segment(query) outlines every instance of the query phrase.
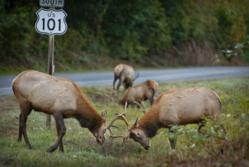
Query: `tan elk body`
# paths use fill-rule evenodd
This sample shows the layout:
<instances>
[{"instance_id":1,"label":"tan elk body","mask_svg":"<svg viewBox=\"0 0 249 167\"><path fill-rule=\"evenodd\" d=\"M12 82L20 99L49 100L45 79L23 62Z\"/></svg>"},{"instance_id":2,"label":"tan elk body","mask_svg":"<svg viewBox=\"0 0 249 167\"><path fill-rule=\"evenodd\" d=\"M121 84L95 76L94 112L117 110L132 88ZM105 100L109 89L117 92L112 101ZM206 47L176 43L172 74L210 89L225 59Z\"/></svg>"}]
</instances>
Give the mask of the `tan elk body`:
<instances>
[{"instance_id":1,"label":"tan elk body","mask_svg":"<svg viewBox=\"0 0 249 167\"><path fill-rule=\"evenodd\" d=\"M152 106L153 100L154 102L154 97L156 90L158 86L158 84L156 81L152 80L148 80L140 84L130 88L125 92L123 97L120 101L120 105L121 103L125 108L126 110L126 106L127 108L129 104L135 104L139 106L139 107L141 106L143 101L149 100Z\"/></svg>"},{"instance_id":2,"label":"tan elk body","mask_svg":"<svg viewBox=\"0 0 249 167\"><path fill-rule=\"evenodd\" d=\"M184 125L192 123L200 124L199 128L203 127L203 117L209 117L215 119L219 114L221 110L221 103L219 98L217 94L213 91L207 88L182 88L180 89L175 89L161 95L154 103L147 113L129 129L129 137L140 143L145 149L149 149L149 139L156 135L157 130L160 128L170 128L174 125ZM174 142L170 141L172 146L174 147Z\"/></svg>"},{"instance_id":3,"label":"tan elk body","mask_svg":"<svg viewBox=\"0 0 249 167\"><path fill-rule=\"evenodd\" d=\"M122 84L124 88L127 89L132 86L134 81L138 76L138 74L136 74L134 68L131 66L124 64L121 64L117 65L114 69L114 75L113 86L113 90L117 89L117 91ZM115 86L117 85L115 85L117 80L118 80L118 84L116 88Z\"/></svg>"},{"instance_id":4,"label":"tan elk body","mask_svg":"<svg viewBox=\"0 0 249 167\"><path fill-rule=\"evenodd\" d=\"M62 78L51 76L47 74L36 71L24 71L15 78L12 83L13 91L15 95L20 106L21 111L19 119L19 136L18 140L21 141L23 135L25 141L29 148L31 148L31 145L27 136L26 127L26 122L28 116L32 110L38 111L49 114L53 116L55 120L58 138L54 145L53 145L47 150L50 152L54 151L59 147L60 151L64 151L62 139L66 131L66 128L64 124L64 118L68 118L72 117L78 120L81 126L85 128L88 128L95 137L98 143L101 144L104 142L104 134L106 129L110 127L102 117L95 109L84 94L76 84L71 81Z\"/></svg>"}]
</instances>

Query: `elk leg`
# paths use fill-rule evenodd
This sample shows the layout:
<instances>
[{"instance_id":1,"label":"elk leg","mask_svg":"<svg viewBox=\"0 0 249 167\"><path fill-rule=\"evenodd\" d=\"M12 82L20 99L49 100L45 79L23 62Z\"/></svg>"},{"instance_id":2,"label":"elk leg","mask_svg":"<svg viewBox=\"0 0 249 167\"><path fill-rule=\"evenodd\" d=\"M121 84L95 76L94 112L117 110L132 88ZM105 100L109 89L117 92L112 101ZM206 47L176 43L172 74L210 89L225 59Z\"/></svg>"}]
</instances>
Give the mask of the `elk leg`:
<instances>
[{"instance_id":1,"label":"elk leg","mask_svg":"<svg viewBox=\"0 0 249 167\"><path fill-rule=\"evenodd\" d=\"M175 133L175 132L176 131L171 128L169 128L169 132L168 135L169 137L168 138L170 143L171 149L175 149L176 145L177 137Z\"/></svg>"},{"instance_id":2,"label":"elk leg","mask_svg":"<svg viewBox=\"0 0 249 167\"><path fill-rule=\"evenodd\" d=\"M51 115L47 115L46 124L46 126L49 130L51 127Z\"/></svg>"},{"instance_id":3,"label":"elk leg","mask_svg":"<svg viewBox=\"0 0 249 167\"><path fill-rule=\"evenodd\" d=\"M20 112L19 119L19 130L18 141L21 141L22 139L22 135L23 131L22 128L23 130L22 121L22 117L21 119L22 115Z\"/></svg>"},{"instance_id":4,"label":"elk leg","mask_svg":"<svg viewBox=\"0 0 249 167\"><path fill-rule=\"evenodd\" d=\"M144 110L142 110L144 114L145 112L145 108L143 104L141 102L133 101L134 104L138 106L138 108L142 108Z\"/></svg>"},{"instance_id":5,"label":"elk leg","mask_svg":"<svg viewBox=\"0 0 249 167\"><path fill-rule=\"evenodd\" d=\"M150 104L152 105L154 101L155 91L156 90L152 89L152 94L149 98Z\"/></svg>"},{"instance_id":6,"label":"elk leg","mask_svg":"<svg viewBox=\"0 0 249 167\"><path fill-rule=\"evenodd\" d=\"M55 121L59 128L58 127L59 132L57 133L59 133L58 137L56 141L47 151L47 152L51 152L55 151L58 147L58 146L63 144L62 141L62 139L66 132L66 128L64 124L64 120L62 115L60 114L55 114L54 115L53 114Z\"/></svg>"},{"instance_id":7,"label":"elk leg","mask_svg":"<svg viewBox=\"0 0 249 167\"><path fill-rule=\"evenodd\" d=\"M152 98L151 96L149 99L151 106L153 104L154 100L153 96Z\"/></svg>"},{"instance_id":8,"label":"elk leg","mask_svg":"<svg viewBox=\"0 0 249 167\"><path fill-rule=\"evenodd\" d=\"M63 142L62 139L59 145L59 151L64 152ZM59 137L60 133L60 127L58 123L56 123L57 136Z\"/></svg>"},{"instance_id":9,"label":"elk leg","mask_svg":"<svg viewBox=\"0 0 249 167\"><path fill-rule=\"evenodd\" d=\"M201 129L204 127L206 122L204 121L206 120L201 120L198 124L198 133L201 133Z\"/></svg>"},{"instance_id":10,"label":"elk leg","mask_svg":"<svg viewBox=\"0 0 249 167\"><path fill-rule=\"evenodd\" d=\"M126 101L124 107L125 112L127 112L127 109L129 105L128 101Z\"/></svg>"},{"instance_id":11,"label":"elk leg","mask_svg":"<svg viewBox=\"0 0 249 167\"><path fill-rule=\"evenodd\" d=\"M142 102L139 102L139 103L142 107L143 111L142 109L143 113L147 112L145 110L145 108Z\"/></svg>"},{"instance_id":12,"label":"elk leg","mask_svg":"<svg viewBox=\"0 0 249 167\"><path fill-rule=\"evenodd\" d=\"M117 87L117 90L118 92L121 85L121 79L119 79Z\"/></svg>"},{"instance_id":13,"label":"elk leg","mask_svg":"<svg viewBox=\"0 0 249 167\"><path fill-rule=\"evenodd\" d=\"M18 141L21 141L22 135L23 135L26 145L29 147L30 150L32 147L30 143L27 135L26 126L27 118L29 114L30 114L32 110L29 104L30 103L22 103L24 104L20 105L21 111L21 113L19 117L19 134Z\"/></svg>"},{"instance_id":14,"label":"elk leg","mask_svg":"<svg viewBox=\"0 0 249 167\"><path fill-rule=\"evenodd\" d=\"M115 74L114 76L113 85L113 90L115 90L115 85L118 78Z\"/></svg>"},{"instance_id":15,"label":"elk leg","mask_svg":"<svg viewBox=\"0 0 249 167\"><path fill-rule=\"evenodd\" d=\"M136 101L132 101L133 105L136 105L138 107L136 108L141 108L141 105Z\"/></svg>"}]
</instances>

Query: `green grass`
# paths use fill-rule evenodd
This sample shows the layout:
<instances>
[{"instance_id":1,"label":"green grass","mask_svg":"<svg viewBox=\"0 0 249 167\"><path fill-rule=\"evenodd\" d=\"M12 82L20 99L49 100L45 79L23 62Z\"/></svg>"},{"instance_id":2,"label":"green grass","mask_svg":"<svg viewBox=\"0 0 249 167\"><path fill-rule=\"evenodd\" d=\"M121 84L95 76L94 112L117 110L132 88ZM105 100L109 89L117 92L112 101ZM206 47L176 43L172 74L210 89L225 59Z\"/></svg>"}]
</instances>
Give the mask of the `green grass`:
<instances>
[{"instance_id":1,"label":"green grass","mask_svg":"<svg viewBox=\"0 0 249 167\"><path fill-rule=\"evenodd\" d=\"M1 108L0 115L0 166L91 166L95 167L102 166L176 166L180 165L185 166L239 166L241 163L249 163L249 78L233 78L229 79L175 83L160 85L157 95L165 91L170 88L185 87L200 87L204 86L214 89L220 95L222 103L222 113L219 118L218 123L208 120L207 124L203 129L204 134L197 134L197 125L190 125L177 128L178 137L176 150L171 150L167 139L167 130L163 129L159 130L158 135L151 139L152 146L149 151L144 150L141 146L133 141L129 140L124 145L120 139L111 142L106 133L106 141L103 147L98 145L90 132L86 129L81 128L76 120L67 118L66 123L67 131L64 137L64 143L65 153L55 152L51 154L45 151L56 140L56 132L54 127L48 131L45 126L45 115L41 113L32 112L28 119L28 133L33 149L29 150L23 142L17 142L18 120L19 110L14 98L6 96L0 98L0 104ZM99 112L103 111L107 111L107 120L109 121L114 117L115 113L123 111L122 107L117 104L117 100L122 96L122 92L118 94L113 92L110 87L96 87L92 88L82 88L93 102ZM136 118L143 115L142 111L136 108L129 108L127 116L130 123L133 123ZM121 122L116 122L121 128L114 133L123 134L127 133L125 125ZM223 124L227 132L225 136L218 128L218 124ZM150 105L146 103L146 109Z\"/></svg>"}]
</instances>

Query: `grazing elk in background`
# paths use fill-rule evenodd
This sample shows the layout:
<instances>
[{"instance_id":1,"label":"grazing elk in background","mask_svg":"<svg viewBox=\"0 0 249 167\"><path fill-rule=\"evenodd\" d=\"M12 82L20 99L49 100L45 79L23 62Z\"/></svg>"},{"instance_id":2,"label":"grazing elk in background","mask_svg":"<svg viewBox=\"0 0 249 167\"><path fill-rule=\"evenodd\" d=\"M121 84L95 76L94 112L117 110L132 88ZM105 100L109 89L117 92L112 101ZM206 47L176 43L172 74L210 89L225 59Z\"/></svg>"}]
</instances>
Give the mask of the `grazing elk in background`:
<instances>
[{"instance_id":1,"label":"grazing elk in background","mask_svg":"<svg viewBox=\"0 0 249 167\"><path fill-rule=\"evenodd\" d=\"M117 91L122 84L125 90L126 89L127 89L132 86L135 79L138 78L139 74L134 71L133 67L125 64L121 64L117 65L114 69L114 75L113 86L113 90L117 89ZM117 80L119 80L118 83L117 87L115 89L116 84L115 86Z\"/></svg>"},{"instance_id":2,"label":"grazing elk in background","mask_svg":"<svg viewBox=\"0 0 249 167\"><path fill-rule=\"evenodd\" d=\"M155 136L159 128L169 128L169 132L172 132L171 127L175 125L184 125L194 123L199 124L199 131L204 124L203 117L209 117L215 120L220 113L221 109L221 104L219 96L213 91L209 89L205 88L187 88L185 89L175 89L167 93L163 94L157 99L149 110L139 121L137 119L134 124L129 130L129 138L131 138L135 141L141 144L145 149L149 149L150 145L149 143L149 139ZM169 137L171 148L175 148L175 140Z\"/></svg>"},{"instance_id":3,"label":"grazing elk in background","mask_svg":"<svg viewBox=\"0 0 249 167\"><path fill-rule=\"evenodd\" d=\"M95 109L84 94L76 84L71 81L62 78L51 76L47 74L36 71L25 71L21 73L13 80L12 85L13 91L20 106L21 113L19 117L19 134L18 141L21 141L23 135L25 141L27 145L30 149L32 148L27 135L26 128L27 117L31 112L33 108L36 111L42 112L53 116L55 120L57 133L58 137L56 141L48 150L48 152L54 152L59 146L59 150L63 152L63 143L62 139L66 132L66 128L64 122L64 118L68 118L72 117L78 120L82 128L88 128L90 132L94 135L96 139L99 144L103 144L105 139L104 134L108 128L109 131L115 121L119 119L124 119L123 115L118 115L108 126L105 120Z\"/></svg>"},{"instance_id":4,"label":"grazing elk in background","mask_svg":"<svg viewBox=\"0 0 249 167\"><path fill-rule=\"evenodd\" d=\"M131 104L135 104L139 107L141 107L141 105L144 109L144 107L142 103L144 101L149 100L152 106L153 100L154 102L154 97L156 90L157 86L158 88L158 84L156 81L152 80L148 80L140 84L130 88L127 90L126 91L123 97L120 101L120 104L124 106L125 110Z\"/></svg>"}]
</instances>

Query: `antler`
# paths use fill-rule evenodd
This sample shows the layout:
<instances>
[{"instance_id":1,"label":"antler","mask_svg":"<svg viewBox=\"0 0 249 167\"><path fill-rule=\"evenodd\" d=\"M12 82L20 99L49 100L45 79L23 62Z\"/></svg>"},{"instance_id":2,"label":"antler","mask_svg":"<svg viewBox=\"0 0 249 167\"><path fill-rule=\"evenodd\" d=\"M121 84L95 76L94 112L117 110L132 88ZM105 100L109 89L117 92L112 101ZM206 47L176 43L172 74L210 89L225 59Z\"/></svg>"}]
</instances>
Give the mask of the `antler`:
<instances>
[{"instance_id":1,"label":"antler","mask_svg":"<svg viewBox=\"0 0 249 167\"><path fill-rule=\"evenodd\" d=\"M116 114L116 116L111 122L108 126L107 128L109 131L111 127L116 127L113 125L115 121L119 120L119 119L124 121L127 127L129 127L129 124L125 116L125 112L118 114Z\"/></svg>"},{"instance_id":2,"label":"antler","mask_svg":"<svg viewBox=\"0 0 249 167\"><path fill-rule=\"evenodd\" d=\"M107 128L109 131L111 135L110 136L111 139L122 138L123 138L123 142L125 142L127 140L127 136L117 135L113 135L113 133L111 129L113 127L118 128L117 126L113 125L115 121L120 120L124 121L128 129L129 125L129 124L125 116L125 112L122 113L118 114L116 114L116 116L110 123Z\"/></svg>"}]
</instances>

